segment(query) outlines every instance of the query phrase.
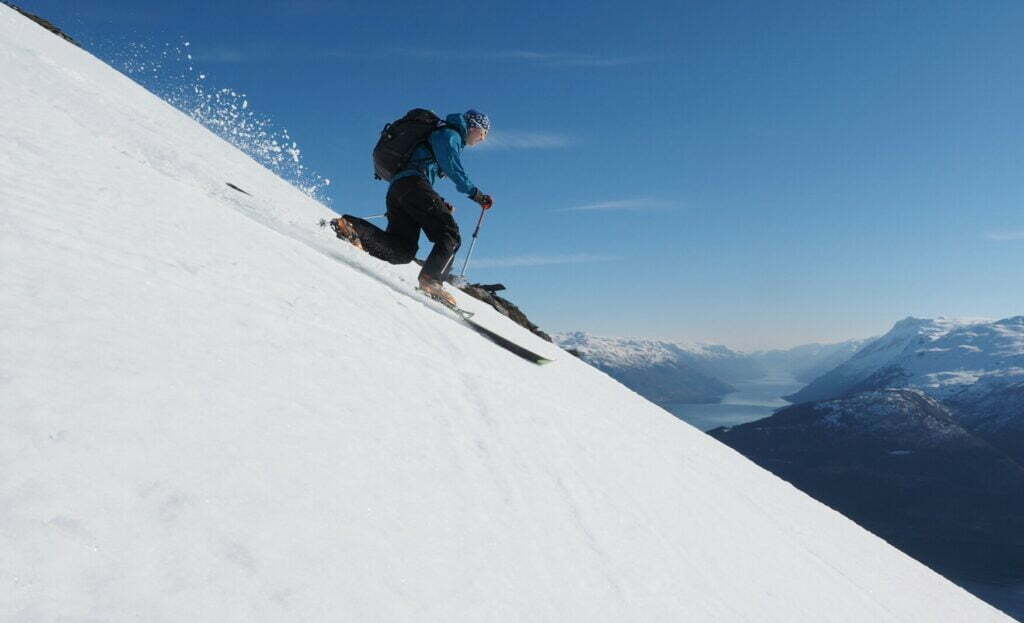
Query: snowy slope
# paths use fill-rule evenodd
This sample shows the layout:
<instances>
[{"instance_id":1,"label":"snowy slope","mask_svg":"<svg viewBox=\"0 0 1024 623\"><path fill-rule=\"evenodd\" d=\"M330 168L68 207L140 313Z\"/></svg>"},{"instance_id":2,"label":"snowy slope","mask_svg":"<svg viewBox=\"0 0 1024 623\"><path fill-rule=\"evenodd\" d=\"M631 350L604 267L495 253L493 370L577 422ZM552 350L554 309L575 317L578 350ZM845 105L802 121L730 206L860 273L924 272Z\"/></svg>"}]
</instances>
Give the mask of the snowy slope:
<instances>
[{"instance_id":1,"label":"snowy slope","mask_svg":"<svg viewBox=\"0 0 1024 623\"><path fill-rule=\"evenodd\" d=\"M466 297L459 298L495 329L559 360L541 369L513 357L410 295L415 268L385 266L310 227L328 211L89 55L0 5L0 320L0 621L525 621L1004 621L1003 615L727 448ZM252 193L251 198L225 187L227 180Z\"/></svg>"},{"instance_id":2,"label":"snowy slope","mask_svg":"<svg viewBox=\"0 0 1024 623\"><path fill-rule=\"evenodd\" d=\"M890 387L904 387L919 388L940 399L951 398L977 384L974 390L1006 385L1024 380L1024 315L997 321L977 319L957 319L945 318L929 319L907 318L897 323L888 333L865 346L845 363L815 380L789 399L799 402L832 398L856 391Z\"/></svg>"}]
</instances>

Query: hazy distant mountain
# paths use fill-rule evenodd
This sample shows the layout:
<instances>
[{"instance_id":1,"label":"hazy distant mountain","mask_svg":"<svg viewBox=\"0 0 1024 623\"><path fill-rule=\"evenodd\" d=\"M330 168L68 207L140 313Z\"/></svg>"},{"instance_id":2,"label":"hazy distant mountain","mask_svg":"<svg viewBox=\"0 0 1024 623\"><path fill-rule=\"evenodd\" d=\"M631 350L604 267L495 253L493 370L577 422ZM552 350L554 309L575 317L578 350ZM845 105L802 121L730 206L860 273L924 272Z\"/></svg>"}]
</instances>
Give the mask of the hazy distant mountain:
<instances>
[{"instance_id":1,"label":"hazy distant mountain","mask_svg":"<svg viewBox=\"0 0 1024 623\"><path fill-rule=\"evenodd\" d=\"M750 357L767 369L787 372L799 381L807 383L847 361L861 348L875 338L857 339L828 344L808 344L782 350L778 349L751 353Z\"/></svg>"},{"instance_id":2,"label":"hazy distant mountain","mask_svg":"<svg viewBox=\"0 0 1024 623\"><path fill-rule=\"evenodd\" d=\"M659 404L682 403L711 403L719 401L724 395L736 390L730 383L762 377L766 371L746 355L719 345L691 344L645 339L599 337L582 332L555 334L554 341L565 349L577 352L581 358L650 400Z\"/></svg>"},{"instance_id":3,"label":"hazy distant mountain","mask_svg":"<svg viewBox=\"0 0 1024 623\"><path fill-rule=\"evenodd\" d=\"M726 394L735 390L733 383L760 379L769 374L781 372L807 382L844 362L869 340L853 340L832 344L808 344L789 349L742 353L721 345L675 342L655 339L602 337L582 332L553 335L556 343L564 348L578 352L582 358L649 399L662 404L675 403L716 403Z\"/></svg>"}]
</instances>

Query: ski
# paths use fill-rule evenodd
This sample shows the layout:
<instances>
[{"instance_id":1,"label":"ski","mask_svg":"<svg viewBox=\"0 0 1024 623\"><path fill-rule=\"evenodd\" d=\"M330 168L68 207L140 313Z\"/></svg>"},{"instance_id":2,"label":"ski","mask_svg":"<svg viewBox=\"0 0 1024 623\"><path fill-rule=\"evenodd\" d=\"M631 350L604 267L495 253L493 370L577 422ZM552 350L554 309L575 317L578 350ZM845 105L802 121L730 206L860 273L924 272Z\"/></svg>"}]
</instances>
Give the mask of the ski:
<instances>
[{"instance_id":1,"label":"ski","mask_svg":"<svg viewBox=\"0 0 1024 623\"><path fill-rule=\"evenodd\" d=\"M554 360L546 358L525 348L469 319L463 319L465 323L478 333L488 339L493 343L520 357L537 365L545 365L553 362Z\"/></svg>"},{"instance_id":2,"label":"ski","mask_svg":"<svg viewBox=\"0 0 1024 623\"><path fill-rule=\"evenodd\" d=\"M545 365L553 362L554 360L542 356L473 321L474 312L463 309L446 301L431 295L419 287L415 287L415 291L422 296L425 302L436 303L447 311L455 314L455 319L460 321L475 332L496 345L521 358L537 365ZM326 228L330 223L325 219L320 219L318 224L322 228Z\"/></svg>"},{"instance_id":3,"label":"ski","mask_svg":"<svg viewBox=\"0 0 1024 623\"><path fill-rule=\"evenodd\" d=\"M451 305L447 302L431 295L417 287L416 290L424 297L441 305L456 314L459 319L470 328L493 343L519 357L537 365L545 365L553 362L554 360L544 357L479 324L471 319L474 313L456 306Z\"/></svg>"}]
</instances>

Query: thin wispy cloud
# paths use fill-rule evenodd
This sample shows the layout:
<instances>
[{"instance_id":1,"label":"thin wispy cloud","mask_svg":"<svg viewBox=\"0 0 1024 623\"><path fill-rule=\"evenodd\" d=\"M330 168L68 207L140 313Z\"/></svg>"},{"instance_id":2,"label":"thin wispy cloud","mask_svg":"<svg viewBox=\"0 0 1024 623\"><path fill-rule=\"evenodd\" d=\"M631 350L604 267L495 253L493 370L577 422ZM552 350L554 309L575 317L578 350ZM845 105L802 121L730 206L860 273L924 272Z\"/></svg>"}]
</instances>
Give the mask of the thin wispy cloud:
<instances>
[{"instance_id":1,"label":"thin wispy cloud","mask_svg":"<svg viewBox=\"0 0 1024 623\"><path fill-rule=\"evenodd\" d=\"M551 66L578 67L617 67L649 63L656 61L658 57L648 56L603 56L591 54L564 52L542 52L522 50L510 50L491 53L489 57L500 60L518 60Z\"/></svg>"},{"instance_id":2,"label":"thin wispy cloud","mask_svg":"<svg viewBox=\"0 0 1024 623\"><path fill-rule=\"evenodd\" d=\"M576 264L614 261L620 258L612 256L584 253L576 254L548 255L531 255L513 256L501 258L481 258L473 261L476 267L493 268L498 268L563 264Z\"/></svg>"},{"instance_id":3,"label":"thin wispy cloud","mask_svg":"<svg viewBox=\"0 0 1024 623\"><path fill-rule=\"evenodd\" d=\"M607 201L555 209L556 212L608 211L639 211L662 210L673 209L677 205L667 201L650 198L635 198L633 199Z\"/></svg>"},{"instance_id":4,"label":"thin wispy cloud","mask_svg":"<svg viewBox=\"0 0 1024 623\"><path fill-rule=\"evenodd\" d=\"M551 133L508 131L497 131L489 133L486 140L478 145L475 149L488 151L493 150L521 150L544 149L555 149L567 147L574 142L568 137L563 135Z\"/></svg>"},{"instance_id":5,"label":"thin wispy cloud","mask_svg":"<svg viewBox=\"0 0 1024 623\"><path fill-rule=\"evenodd\" d=\"M211 63L231 64L254 63L262 63L273 61L299 62L328 59L357 61L384 60L395 57L396 53L385 51L358 52L336 49L316 49L312 50L290 49L266 46L225 47L220 46L207 49L194 49L191 56L195 61Z\"/></svg>"},{"instance_id":6,"label":"thin wispy cloud","mask_svg":"<svg viewBox=\"0 0 1024 623\"><path fill-rule=\"evenodd\" d=\"M1024 230L1019 231L1014 231L992 232L988 233L986 237L991 240L1002 241L1009 241L1024 240Z\"/></svg>"},{"instance_id":7,"label":"thin wispy cloud","mask_svg":"<svg viewBox=\"0 0 1024 623\"><path fill-rule=\"evenodd\" d=\"M429 49L424 48L414 49L404 49L400 48L391 50L391 54L429 60L478 61L502 61L521 62L552 67L618 67L650 63L657 61L659 57L649 56L605 56L585 53L567 52L545 52L525 50L474 51Z\"/></svg>"},{"instance_id":8,"label":"thin wispy cloud","mask_svg":"<svg viewBox=\"0 0 1024 623\"><path fill-rule=\"evenodd\" d=\"M245 49L221 47L194 51L194 58L199 61L231 64L280 60L298 61L318 58L359 61L404 58L417 60L470 62L475 61L502 62L517 62L550 67L619 67L645 64L658 61L658 56L604 56L595 54L568 52L544 52L523 50L483 51L450 50L419 48L397 48L363 51L340 49L303 50L297 49L270 49L266 47L249 46Z\"/></svg>"}]
</instances>

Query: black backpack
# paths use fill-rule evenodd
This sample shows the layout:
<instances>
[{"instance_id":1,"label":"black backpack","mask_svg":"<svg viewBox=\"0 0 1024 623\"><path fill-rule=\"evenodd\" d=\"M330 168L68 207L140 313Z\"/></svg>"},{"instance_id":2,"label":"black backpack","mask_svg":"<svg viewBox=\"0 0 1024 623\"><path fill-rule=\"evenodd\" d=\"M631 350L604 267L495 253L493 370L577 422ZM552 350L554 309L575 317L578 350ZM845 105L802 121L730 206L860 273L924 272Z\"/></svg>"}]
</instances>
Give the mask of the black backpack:
<instances>
[{"instance_id":1,"label":"black backpack","mask_svg":"<svg viewBox=\"0 0 1024 623\"><path fill-rule=\"evenodd\" d=\"M389 181L404 168L416 148L423 143L433 153L428 140L431 133L436 130L450 125L430 110L418 108L409 111L404 117L384 126L379 139L373 151L375 178Z\"/></svg>"}]
</instances>

